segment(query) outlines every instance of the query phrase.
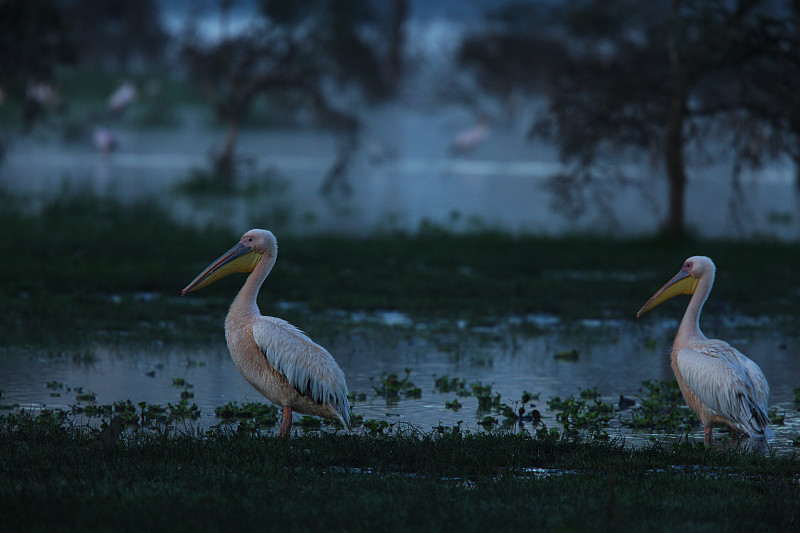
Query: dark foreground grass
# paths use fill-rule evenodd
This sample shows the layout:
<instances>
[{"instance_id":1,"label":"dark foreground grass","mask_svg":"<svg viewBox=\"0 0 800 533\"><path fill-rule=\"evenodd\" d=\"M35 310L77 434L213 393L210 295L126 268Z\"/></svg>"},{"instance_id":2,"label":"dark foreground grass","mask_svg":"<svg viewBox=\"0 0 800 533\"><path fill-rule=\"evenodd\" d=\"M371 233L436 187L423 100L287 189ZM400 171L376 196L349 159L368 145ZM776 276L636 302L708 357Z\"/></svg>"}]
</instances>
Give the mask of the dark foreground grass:
<instances>
[{"instance_id":1,"label":"dark foreground grass","mask_svg":"<svg viewBox=\"0 0 800 533\"><path fill-rule=\"evenodd\" d=\"M269 314L275 301L303 302L313 311L395 309L420 317L463 318L476 322L527 313L549 313L567 322L580 318L631 318L646 299L679 269L684 258L697 253L712 256L719 268L714 292L706 307L706 316L764 315L775 318L775 326L796 332L800 314L798 302L800 249L795 243L685 240L678 243L662 239L615 240L592 237L549 238L484 232L458 236L430 227L416 234L385 234L362 238L327 236L295 238L278 235L280 252L277 264L260 295L262 310ZM190 228L173 223L164 209L147 202L124 205L78 193L65 193L36 215L26 214L16 199L4 197L0 203L0 334L8 345L70 345L98 340L191 341L218 339L220 323L233 296L243 282L243 276L231 276L191 297L180 298L177 293L200 271L240 238L229 230ZM677 317L685 301L667 303Z\"/></svg>"},{"instance_id":2,"label":"dark foreground grass","mask_svg":"<svg viewBox=\"0 0 800 533\"><path fill-rule=\"evenodd\" d=\"M668 451L564 440L546 435L535 437L505 434L420 434L412 431L381 437L323 434L285 439L238 433L166 437L143 432L122 436L115 450L100 454L89 450L91 434L85 429L19 422L5 423L0 431L0 531L252 531L721 531L796 531L800 507L800 461L794 456L766 457L682 446Z\"/></svg>"}]
</instances>

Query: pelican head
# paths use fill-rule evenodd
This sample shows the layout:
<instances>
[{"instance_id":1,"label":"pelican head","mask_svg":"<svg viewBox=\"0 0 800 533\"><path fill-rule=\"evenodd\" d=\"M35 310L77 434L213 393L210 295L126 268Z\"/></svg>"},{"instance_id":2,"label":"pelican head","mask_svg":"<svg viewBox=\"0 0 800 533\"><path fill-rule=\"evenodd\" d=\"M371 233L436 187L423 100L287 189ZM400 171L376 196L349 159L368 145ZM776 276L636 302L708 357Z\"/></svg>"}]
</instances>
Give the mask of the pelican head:
<instances>
[{"instance_id":1,"label":"pelican head","mask_svg":"<svg viewBox=\"0 0 800 533\"><path fill-rule=\"evenodd\" d=\"M657 292L653 295L637 313L637 318L658 305L680 294L693 294L701 277L706 274L715 272L715 266L713 262L710 258L703 256L692 256L685 261L680 271L671 279Z\"/></svg>"},{"instance_id":2,"label":"pelican head","mask_svg":"<svg viewBox=\"0 0 800 533\"><path fill-rule=\"evenodd\" d=\"M237 244L213 262L204 270L188 285L181 291L182 295L202 288L230 274L239 272L248 273L253 271L259 262L265 255L274 260L277 253L277 240L269 230L253 229L244 234Z\"/></svg>"}]
</instances>

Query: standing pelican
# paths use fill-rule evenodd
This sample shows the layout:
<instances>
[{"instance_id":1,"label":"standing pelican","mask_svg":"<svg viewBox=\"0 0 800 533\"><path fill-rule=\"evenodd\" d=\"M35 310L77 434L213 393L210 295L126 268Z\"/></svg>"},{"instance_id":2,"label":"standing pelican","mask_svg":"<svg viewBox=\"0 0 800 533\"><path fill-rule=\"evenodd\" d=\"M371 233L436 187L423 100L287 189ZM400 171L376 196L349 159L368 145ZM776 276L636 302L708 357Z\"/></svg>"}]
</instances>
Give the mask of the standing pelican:
<instances>
[{"instance_id":1,"label":"standing pelican","mask_svg":"<svg viewBox=\"0 0 800 533\"><path fill-rule=\"evenodd\" d=\"M293 411L341 421L346 427L350 428L348 393L344 374L328 351L315 343L296 327L281 319L261 315L256 300L259 290L275 263L277 255L277 243L273 234L268 230L254 229L244 234L239 243L212 263L181 291L182 295L201 288L234 272L251 272L231 306L225 321L226 340L232 359L245 379L270 401L283 408L283 417L279 431L280 436L290 436Z\"/></svg>"},{"instance_id":2,"label":"standing pelican","mask_svg":"<svg viewBox=\"0 0 800 533\"><path fill-rule=\"evenodd\" d=\"M712 441L712 425L721 424L730 427L734 436L738 432L751 436L771 438L774 434L768 426L767 405L769 386L765 377L758 365L724 341L706 338L699 328L699 317L702 307L710 293L715 276L715 265L709 257L694 256L687 259L679 272L648 300L637 314L637 318L654 307L679 294L693 294L680 325L671 351L671 365L682 393L688 405L699 417L704 427L704 441L709 446Z\"/></svg>"}]
</instances>

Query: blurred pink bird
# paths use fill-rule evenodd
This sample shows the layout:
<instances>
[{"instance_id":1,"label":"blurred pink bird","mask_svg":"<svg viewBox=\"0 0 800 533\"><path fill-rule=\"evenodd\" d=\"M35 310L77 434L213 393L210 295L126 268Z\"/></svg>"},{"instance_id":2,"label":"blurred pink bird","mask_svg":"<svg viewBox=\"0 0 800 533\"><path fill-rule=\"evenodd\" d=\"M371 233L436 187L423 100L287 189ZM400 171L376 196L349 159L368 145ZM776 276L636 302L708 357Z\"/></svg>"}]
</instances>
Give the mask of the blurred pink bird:
<instances>
[{"instance_id":1,"label":"blurred pink bird","mask_svg":"<svg viewBox=\"0 0 800 533\"><path fill-rule=\"evenodd\" d=\"M466 153L472 151L485 141L489 134L489 121L485 118L481 118L474 126L462 131L455 136L450 146L450 150L455 153Z\"/></svg>"},{"instance_id":2,"label":"blurred pink bird","mask_svg":"<svg viewBox=\"0 0 800 533\"><path fill-rule=\"evenodd\" d=\"M119 142L116 136L110 129L103 127L99 127L94 130L93 135L93 143L95 148L102 153L109 153L116 149L119 145Z\"/></svg>"},{"instance_id":3,"label":"blurred pink bird","mask_svg":"<svg viewBox=\"0 0 800 533\"><path fill-rule=\"evenodd\" d=\"M108 102L108 110L113 114L120 114L122 113L135 102L138 97L138 91L135 85L129 82L125 82L116 89L110 96Z\"/></svg>"}]
</instances>

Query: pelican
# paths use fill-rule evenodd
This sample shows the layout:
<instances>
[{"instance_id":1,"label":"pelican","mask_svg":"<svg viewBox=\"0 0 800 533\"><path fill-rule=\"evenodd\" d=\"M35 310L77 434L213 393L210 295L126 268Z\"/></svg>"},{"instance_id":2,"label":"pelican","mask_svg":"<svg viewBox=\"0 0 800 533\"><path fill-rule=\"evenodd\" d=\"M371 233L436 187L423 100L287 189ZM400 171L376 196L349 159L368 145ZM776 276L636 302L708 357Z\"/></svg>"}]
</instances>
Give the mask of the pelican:
<instances>
[{"instance_id":1,"label":"pelican","mask_svg":"<svg viewBox=\"0 0 800 533\"><path fill-rule=\"evenodd\" d=\"M244 378L265 397L283 409L283 417L279 431L280 436L290 436L293 411L341 421L349 430L350 426L348 394L344 373L327 350L315 343L300 330L282 319L260 315L256 300L260 288L276 262L277 252L277 240L269 230L253 229L244 234L240 242L212 263L181 291L182 295L199 289L227 275L238 272L250 272L243 286L231 305L225 321L226 342L232 358Z\"/></svg>"},{"instance_id":2,"label":"pelican","mask_svg":"<svg viewBox=\"0 0 800 533\"><path fill-rule=\"evenodd\" d=\"M681 270L647 301L637 314L637 318L668 299L681 294L693 294L676 334L671 354L671 365L684 398L687 403L700 419L704 427L704 439L706 446L712 443L712 426L721 424L729 427L735 437L738 432L750 436L758 436L768 439L775 436L768 425L767 406L769 386L763 373L757 364L724 341L706 338L699 328L699 317L703 306L711 291L715 276L716 267L710 258L703 256L692 256L685 261Z\"/></svg>"}]
</instances>

